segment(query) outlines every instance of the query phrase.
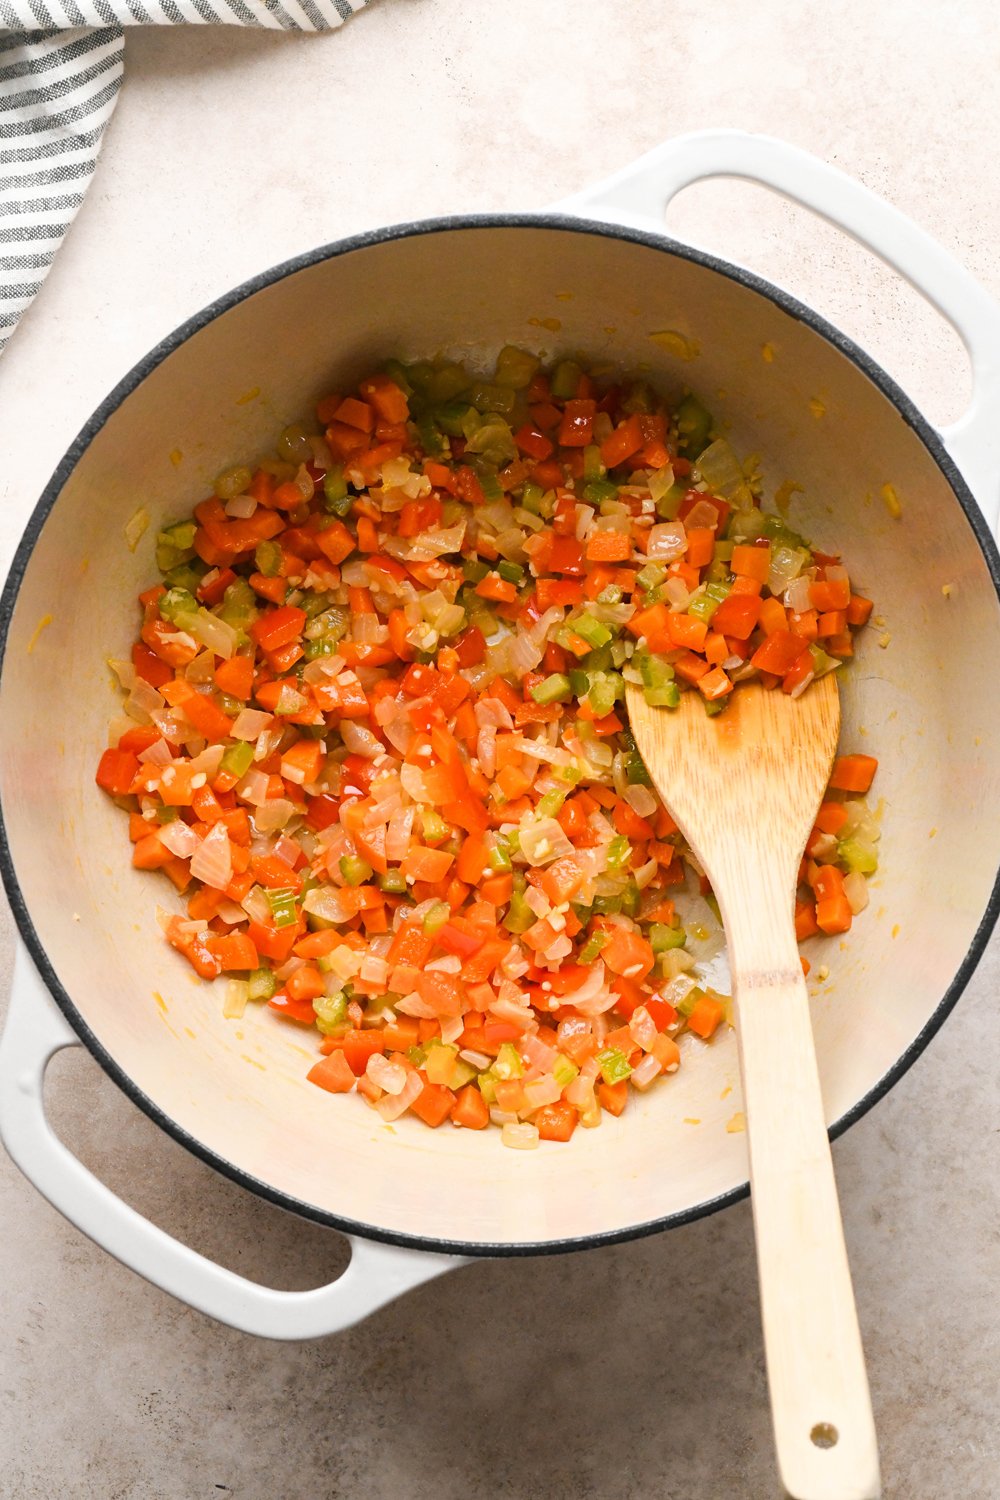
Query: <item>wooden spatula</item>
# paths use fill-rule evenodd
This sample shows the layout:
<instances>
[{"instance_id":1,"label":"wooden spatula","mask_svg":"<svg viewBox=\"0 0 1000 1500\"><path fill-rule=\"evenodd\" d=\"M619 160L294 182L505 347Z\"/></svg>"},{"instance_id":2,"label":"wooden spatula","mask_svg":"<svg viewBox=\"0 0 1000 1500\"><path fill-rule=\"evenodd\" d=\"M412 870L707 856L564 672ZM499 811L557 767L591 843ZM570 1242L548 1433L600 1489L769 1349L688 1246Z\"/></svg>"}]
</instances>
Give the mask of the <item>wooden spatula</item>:
<instances>
[{"instance_id":1,"label":"wooden spatula","mask_svg":"<svg viewBox=\"0 0 1000 1500\"><path fill-rule=\"evenodd\" d=\"M839 698L833 674L816 681L799 699L744 683L721 715L709 718L697 692L685 693L677 710L647 706L641 688L628 685L627 702L632 732L651 779L712 883L725 926L733 981L749 1150L764 1339L779 1468L786 1491L795 1500L875 1500L881 1494L876 1434L835 1184L804 980L794 932L793 905L800 860L829 776L839 731Z\"/></svg>"}]
</instances>

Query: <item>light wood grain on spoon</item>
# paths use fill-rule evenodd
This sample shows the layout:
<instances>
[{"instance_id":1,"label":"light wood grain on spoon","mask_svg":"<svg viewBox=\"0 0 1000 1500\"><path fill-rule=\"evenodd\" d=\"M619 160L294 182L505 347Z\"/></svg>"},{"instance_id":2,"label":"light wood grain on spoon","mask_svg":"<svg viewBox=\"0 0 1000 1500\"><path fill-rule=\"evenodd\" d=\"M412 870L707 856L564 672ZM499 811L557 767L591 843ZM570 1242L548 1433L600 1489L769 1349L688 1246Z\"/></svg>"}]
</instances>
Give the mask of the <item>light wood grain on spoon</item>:
<instances>
[{"instance_id":1,"label":"light wood grain on spoon","mask_svg":"<svg viewBox=\"0 0 1000 1500\"><path fill-rule=\"evenodd\" d=\"M839 729L837 682L831 673L796 700L753 683L742 685L722 714L709 718L698 693L685 693L677 710L649 707L640 688L628 685L627 702L632 732L653 782L712 883L721 911L729 948L745 1105L765 1348L779 1468L786 1492L796 1500L878 1500L880 1485L876 1434L830 1153L805 985L794 930L793 910L798 867L831 770Z\"/></svg>"}]
</instances>

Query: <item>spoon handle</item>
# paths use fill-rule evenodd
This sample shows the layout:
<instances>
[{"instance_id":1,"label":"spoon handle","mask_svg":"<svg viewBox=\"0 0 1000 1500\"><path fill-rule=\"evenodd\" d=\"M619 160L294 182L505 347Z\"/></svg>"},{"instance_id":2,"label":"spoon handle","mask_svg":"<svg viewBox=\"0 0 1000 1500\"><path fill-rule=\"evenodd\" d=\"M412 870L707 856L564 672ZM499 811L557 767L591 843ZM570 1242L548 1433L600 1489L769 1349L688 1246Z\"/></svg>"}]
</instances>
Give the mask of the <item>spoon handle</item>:
<instances>
[{"instance_id":1,"label":"spoon handle","mask_svg":"<svg viewBox=\"0 0 1000 1500\"><path fill-rule=\"evenodd\" d=\"M769 899L766 880L741 890L725 911L734 976L765 1349L778 1460L785 1492L796 1500L877 1500L881 1493L876 1434L825 1119L806 989L787 898Z\"/></svg>"}]
</instances>

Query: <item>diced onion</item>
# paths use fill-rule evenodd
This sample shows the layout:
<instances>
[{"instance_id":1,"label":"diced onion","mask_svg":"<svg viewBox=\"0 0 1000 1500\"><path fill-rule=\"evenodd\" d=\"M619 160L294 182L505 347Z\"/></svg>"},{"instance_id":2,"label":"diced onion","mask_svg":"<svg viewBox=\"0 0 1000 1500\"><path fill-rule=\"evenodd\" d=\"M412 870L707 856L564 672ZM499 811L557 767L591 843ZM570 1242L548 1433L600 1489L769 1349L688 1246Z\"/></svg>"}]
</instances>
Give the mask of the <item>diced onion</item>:
<instances>
[{"instance_id":1,"label":"diced onion","mask_svg":"<svg viewBox=\"0 0 1000 1500\"><path fill-rule=\"evenodd\" d=\"M253 516L257 508L258 502L254 497L248 494L244 494L235 497L226 502L224 506L225 513L229 516L244 519L248 519Z\"/></svg>"},{"instance_id":2,"label":"diced onion","mask_svg":"<svg viewBox=\"0 0 1000 1500\"><path fill-rule=\"evenodd\" d=\"M852 914L856 915L865 909L869 903L868 887L866 877L858 871L854 871L845 876L843 886L845 896L850 906Z\"/></svg>"},{"instance_id":3,"label":"diced onion","mask_svg":"<svg viewBox=\"0 0 1000 1500\"><path fill-rule=\"evenodd\" d=\"M394 1095L387 1092L376 1103L376 1108L383 1120L390 1123L401 1117L421 1093L424 1086L416 1070L408 1073L402 1090Z\"/></svg>"},{"instance_id":4,"label":"diced onion","mask_svg":"<svg viewBox=\"0 0 1000 1500\"><path fill-rule=\"evenodd\" d=\"M630 1076L630 1083L641 1091L647 1088L663 1070L662 1065L658 1059L652 1054L646 1054L633 1070Z\"/></svg>"},{"instance_id":5,"label":"diced onion","mask_svg":"<svg viewBox=\"0 0 1000 1500\"><path fill-rule=\"evenodd\" d=\"M190 858L200 846L201 840L190 826L178 818L165 824L158 830L160 841L175 857Z\"/></svg>"},{"instance_id":6,"label":"diced onion","mask_svg":"<svg viewBox=\"0 0 1000 1500\"><path fill-rule=\"evenodd\" d=\"M228 1019L238 1019L243 1016L249 997L249 985L247 981L234 979L228 982L223 1008L223 1016Z\"/></svg>"},{"instance_id":7,"label":"diced onion","mask_svg":"<svg viewBox=\"0 0 1000 1500\"><path fill-rule=\"evenodd\" d=\"M295 809L291 802L283 798L268 799L258 807L253 816L254 825L259 832L270 832L284 827L294 815Z\"/></svg>"},{"instance_id":8,"label":"diced onion","mask_svg":"<svg viewBox=\"0 0 1000 1500\"><path fill-rule=\"evenodd\" d=\"M533 823L524 822L519 829L520 848L529 864L536 866L544 865L573 853L573 846L555 818L545 818Z\"/></svg>"},{"instance_id":9,"label":"diced onion","mask_svg":"<svg viewBox=\"0 0 1000 1500\"><path fill-rule=\"evenodd\" d=\"M383 747L372 731L350 719L343 719L340 724L340 732L344 743L350 752L367 759L373 759L383 753Z\"/></svg>"},{"instance_id":10,"label":"diced onion","mask_svg":"<svg viewBox=\"0 0 1000 1500\"><path fill-rule=\"evenodd\" d=\"M508 1122L503 1124L501 1134L501 1141L503 1145L515 1149L533 1149L538 1146L540 1137L537 1127L529 1123L522 1122L514 1123Z\"/></svg>"},{"instance_id":11,"label":"diced onion","mask_svg":"<svg viewBox=\"0 0 1000 1500\"><path fill-rule=\"evenodd\" d=\"M246 708L240 711L233 723L232 734L233 738L245 741L256 741L263 732L271 727L274 722L274 715L258 710Z\"/></svg>"},{"instance_id":12,"label":"diced onion","mask_svg":"<svg viewBox=\"0 0 1000 1500\"><path fill-rule=\"evenodd\" d=\"M220 821L214 824L192 857L190 866L191 876L214 889L225 890L232 880L232 858L230 841L225 823Z\"/></svg>"},{"instance_id":13,"label":"diced onion","mask_svg":"<svg viewBox=\"0 0 1000 1500\"><path fill-rule=\"evenodd\" d=\"M366 1074L389 1095L397 1096L402 1093L409 1075L407 1070L398 1062L392 1062L381 1054L376 1052L369 1057L366 1067Z\"/></svg>"},{"instance_id":14,"label":"diced onion","mask_svg":"<svg viewBox=\"0 0 1000 1500\"><path fill-rule=\"evenodd\" d=\"M684 523L677 522L654 525L648 533L647 557L655 560L672 561L681 557L687 549L686 531ZM713 509L713 514L717 517L717 512Z\"/></svg>"}]
</instances>

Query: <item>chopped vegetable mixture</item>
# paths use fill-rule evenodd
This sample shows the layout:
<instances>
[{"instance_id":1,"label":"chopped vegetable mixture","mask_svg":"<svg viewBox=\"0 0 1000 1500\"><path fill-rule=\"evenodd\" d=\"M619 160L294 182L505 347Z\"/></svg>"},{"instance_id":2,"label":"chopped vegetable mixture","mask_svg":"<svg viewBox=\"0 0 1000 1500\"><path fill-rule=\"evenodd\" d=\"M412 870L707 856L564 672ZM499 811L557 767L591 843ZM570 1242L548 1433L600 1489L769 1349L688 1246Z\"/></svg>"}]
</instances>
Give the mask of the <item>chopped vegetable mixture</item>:
<instances>
[{"instance_id":1,"label":"chopped vegetable mixture","mask_svg":"<svg viewBox=\"0 0 1000 1500\"><path fill-rule=\"evenodd\" d=\"M129 662L112 662L127 696L96 782L128 811L135 867L163 871L186 900L185 915L160 913L165 937L206 980L230 974L224 1012L238 1017L250 1000L317 1034L319 1058L307 1077L331 1093L356 1091L389 1122L409 1111L428 1126L497 1127L512 1148L567 1140L680 1066L682 1031L706 1043L728 1017L728 998L707 987L700 967L723 943L711 890L657 795L629 734L623 704L626 679L667 710L693 690L711 715L749 678L794 695L848 658L873 605L854 591L840 557L816 551L761 501L761 487L691 393L670 406L644 381L604 378L567 359L546 370L534 356L508 346L487 380L454 363L388 364L352 391L320 400L313 421L285 428L274 456L226 470L194 511L157 535L159 582L140 595L142 625ZM870 756L839 758L801 866L797 936L848 931L877 863L877 822L864 801L877 766Z\"/></svg>"}]
</instances>

